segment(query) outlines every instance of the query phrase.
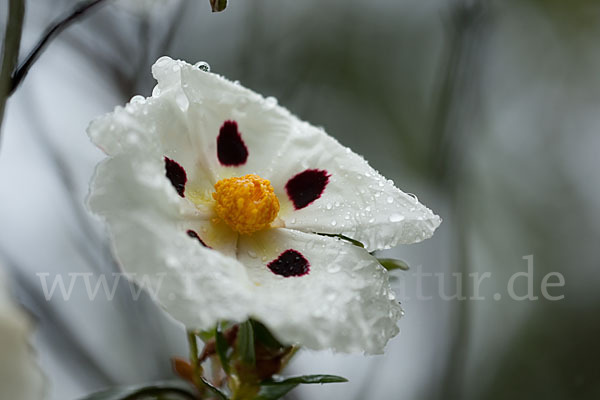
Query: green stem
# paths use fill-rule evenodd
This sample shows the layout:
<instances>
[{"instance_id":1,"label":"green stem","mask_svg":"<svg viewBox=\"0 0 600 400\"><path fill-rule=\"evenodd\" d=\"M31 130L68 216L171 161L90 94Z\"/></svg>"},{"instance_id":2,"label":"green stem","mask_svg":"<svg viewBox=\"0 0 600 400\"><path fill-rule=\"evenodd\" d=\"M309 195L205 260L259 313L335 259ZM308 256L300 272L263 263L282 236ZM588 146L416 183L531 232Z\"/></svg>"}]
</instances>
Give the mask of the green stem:
<instances>
[{"instance_id":1,"label":"green stem","mask_svg":"<svg viewBox=\"0 0 600 400\"><path fill-rule=\"evenodd\" d=\"M6 102L11 93L13 72L15 70L18 60L25 10L24 0L10 0L9 5L8 17L3 45L2 60L2 67L0 71L0 140L1 138L1 131Z\"/></svg>"},{"instance_id":2,"label":"green stem","mask_svg":"<svg viewBox=\"0 0 600 400\"><path fill-rule=\"evenodd\" d=\"M194 383L199 390L204 387L202 380L202 368L199 362L199 355L197 341L197 337L195 333L189 330L187 334L189 343L190 353L190 361L192 365L193 373L193 379Z\"/></svg>"}]
</instances>

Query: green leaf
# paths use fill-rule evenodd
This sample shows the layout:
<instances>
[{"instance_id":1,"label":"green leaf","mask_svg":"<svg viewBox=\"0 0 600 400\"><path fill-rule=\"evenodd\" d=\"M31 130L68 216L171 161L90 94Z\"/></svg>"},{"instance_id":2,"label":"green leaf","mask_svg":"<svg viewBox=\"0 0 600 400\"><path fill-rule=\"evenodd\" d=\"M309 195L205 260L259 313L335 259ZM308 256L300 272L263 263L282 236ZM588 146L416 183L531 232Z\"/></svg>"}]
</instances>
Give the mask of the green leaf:
<instances>
[{"instance_id":1,"label":"green leaf","mask_svg":"<svg viewBox=\"0 0 600 400\"><path fill-rule=\"evenodd\" d=\"M354 245L358 247L363 248L365 247L364 244L358 241L343 235L339 234L338 234L316 233L318 234L318 235L330 237L335 237L349 242Z\"/></svg>"},{"instance_id":2,"label":"green leaf","mask_svg":"<svg viewBox=\"0 0 600 400\"><path fill-rule=\"evenodd\" d=\"M346 378L334 375L302 375L304 376L293 377L280 380L267 380L262 382L261 385L277 385L300 384L317 384L334 383L338 383L349 382Z\"/></svg>"},{"instance_id":3,"label":"green leaf","mask_svg":"<svg viewBox=\"0 0 600 400\"><path fill-rule=\"evenodd\" d=\"M197 398L193 388L188 384L180 380L175 380L171 381L167 381L122 387L118 387L95 393L80 400L130 400L146 398L153 396L157 398L173 400L191 400Z\"/></svg>"},{"instance_id":4,"label":"green leaf","mask_svg":"<svg viewBox=\"0 0 600 400\"><path fill-rule=\"evenodd\" d=\"M285 395L300 384L295 384L281 385L267 385L261 387L258 395L254 400L275 400L279 399Z\"/></svg>"},{"instance_id":5,"label":"green leaf","mask_svg":"<svg viewBox=\"0 0 600 400\"><path fill-rule=\"evenodd\" d=\"M229 345L224 336L221 330L221 324L218 324L216 329L215 336L215 345L217 354L222 365L223 369L228 376L230 373L229 359L227 354L229 347Z\"/></svg>"},{"instance_id":6,"label":"green leaf","mask_svg":"<svg viewBox=\"0 0 600 400\"><path fill-rule=\"evenodd\" d=\"M210 0L211 8L213 12L220 12L224 10L226 8L227 4L227 0Z\"/></svg>"},{"instance_id":7,"label":"green leaf","mask_svg":"<svg viewBox=\"0 0 600 400\"><path fill-rule=\"evenodd\" d=\"M229 398L219 389L203 378L201 378L201 379L204 384L213 394L217 396L218 399L223 400L229 400Z\"/></svg>"},{"instance_id":8,"label":"green leaf","mask_svg":"<svg viewBox=\"0 0 600 400\"><path fill-rule=\"evenodd\" d=\"M280 398L300 384L313 384L336 383L347 382L347 379L338 376L330 375L306 375L279 380L271 380L263 381L258 396L255 400L275 400Z\"/></svg>"},{"instance_id":9,"label":"green leaf","mask_svg":"<svg viewBox=\"0 0 600 400\"><path fill-rule=\"evenodd\" d=\"M379 263L385 268L389 271L396 270L401 270L405 271L409 270L409 267L407 263L401 260L386 258L378 258Z\"/></svg>"},{"instance_id":10,"label":"green leaf","mask_svg":"<svg viewBox=\"0 0 600 400\"><path fill-rule=\"evenodd\" d=\"M237 350L242 360L247 364L251 365L255 365L256 360L255 358L254 335L253 328L251 322L248 320L240 325L237 338Z\"/></svg>"},{"instance_id":11,"label":"green leaf","mask_svg":"<svg viewBox=\"0 0 600 400\"><path fill-rule=\"evenodd\" d=\"M251 320L255 338L268 348L277 349L284 347L273 335L267 327L258 321L254 320Z\"/></svg>"}]
</instances>

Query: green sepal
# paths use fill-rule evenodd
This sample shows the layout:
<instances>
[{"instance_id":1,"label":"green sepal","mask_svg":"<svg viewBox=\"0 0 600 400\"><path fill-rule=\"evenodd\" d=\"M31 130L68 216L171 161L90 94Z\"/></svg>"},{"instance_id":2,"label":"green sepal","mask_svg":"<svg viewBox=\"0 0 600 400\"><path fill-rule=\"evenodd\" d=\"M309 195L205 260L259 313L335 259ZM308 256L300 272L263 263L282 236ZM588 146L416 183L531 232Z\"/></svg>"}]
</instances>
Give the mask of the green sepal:
<instances>
[{"instance_id":1,"label":"green sepal","mask_svg":"<svg viewBox=\"0 0 600 400\"><path fill-rule=\"evenodd\" d=\"M179 380L166 381L121 387L112 388L107 390L95 393L81 399L82 400L116 400L146 398L152 396L167 400L187 400L196 399L196 395L192 386L186 382Z\"/></svg>"},{"instance_id":2,"label":"green sepal","mask_svg":"<svg viewBox=\"0 0 600 400\"><path fill-rule=\"evenodd\" d=\"M398 270L408 271L410 269L407 263L401 260L388 258L378 258L378 262L385 268L389 271Z\"/></svg>"},{"instance_id":3,"label":"green sepal","mask_svg":"<svg viewBox=\"0 0 600 400\"><path fill-rule=\"evenodd\" d=\"M265 346L265 347L273 349L277 349L281 348L285 346L279 342L265 325L260 322L256 320L251 320L255 338Z\"/></svg>"},{"instance_id":4,"label":"green sepal","mask_svg":"<svg viewBox=\"0 0 600 400\"><path fill-rule=\"evenodd\" d=\"M256 362L254 340L254 333L252 324L249 320L239 325L239 328L237 338L237 351L242 361L246 364L253 366Z\"/></svg>"}]
</instances>

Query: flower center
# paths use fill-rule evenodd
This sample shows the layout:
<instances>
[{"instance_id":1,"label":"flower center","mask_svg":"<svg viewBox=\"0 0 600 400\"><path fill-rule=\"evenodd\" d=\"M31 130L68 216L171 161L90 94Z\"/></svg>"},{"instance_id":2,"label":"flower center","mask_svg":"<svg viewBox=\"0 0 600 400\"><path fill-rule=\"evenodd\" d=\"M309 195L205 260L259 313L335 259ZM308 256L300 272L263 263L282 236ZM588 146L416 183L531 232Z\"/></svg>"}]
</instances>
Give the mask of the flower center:
<instances>
[{"instance_id":1,"label":"flower center","mask_svg":"<svg viewBox=\"0 0 600 400\"><path fill-rule=\"evenodd\" d=\"M279 202L269 181L253 174L240 177L222 179L215 184L215 191L212 195L215 201L215 211L220 218L236 231L242 234L249 234L267 228L276 217L280 208Z\"/></svg>"}]
</instances>

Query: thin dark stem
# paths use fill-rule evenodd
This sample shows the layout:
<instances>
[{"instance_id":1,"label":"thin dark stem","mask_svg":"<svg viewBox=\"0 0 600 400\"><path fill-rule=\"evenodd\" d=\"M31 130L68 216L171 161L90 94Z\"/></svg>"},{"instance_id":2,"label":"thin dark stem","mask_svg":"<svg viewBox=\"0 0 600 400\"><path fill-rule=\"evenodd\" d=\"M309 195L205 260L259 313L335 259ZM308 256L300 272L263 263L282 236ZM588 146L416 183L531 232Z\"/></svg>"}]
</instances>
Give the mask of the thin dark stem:
<instances>
[{"instance_id":1,"label":"thin dark stem","mask_svg":"<svg viewBox=\"0 0 600 400\"><path fill-rule=\"evenodd\" d=\"M2 60L2 67L0 71L0 138L1 136L1 129L6 102L11 93L12 75L18 62L19 51L22 33L25 10L24 0L10 0L9 7L8 17L3 45Z\"/></svg>"},{"instance_id":2,"label":"thin dark stem","mask_svg":"<svg viewBox=\"0 0 600 400\"><path fill-rule=\"evenodd\" d=\"M49 27L37 44L24 61L18 67L13 75L9 95L11 95L19 86L33 65L53 39L70 25L94 10L108 0L92 0L90 1L84 1L75 6L74 9L68 12Z\"/></svg>"}]
</instances>

